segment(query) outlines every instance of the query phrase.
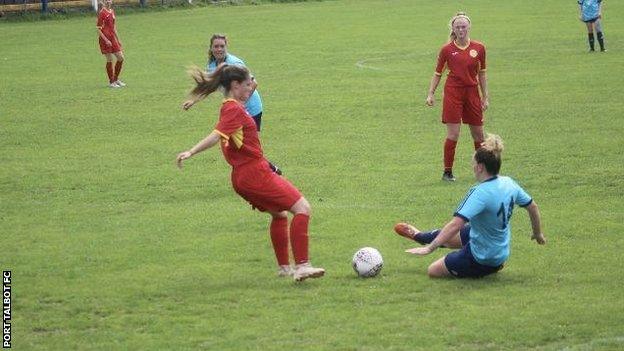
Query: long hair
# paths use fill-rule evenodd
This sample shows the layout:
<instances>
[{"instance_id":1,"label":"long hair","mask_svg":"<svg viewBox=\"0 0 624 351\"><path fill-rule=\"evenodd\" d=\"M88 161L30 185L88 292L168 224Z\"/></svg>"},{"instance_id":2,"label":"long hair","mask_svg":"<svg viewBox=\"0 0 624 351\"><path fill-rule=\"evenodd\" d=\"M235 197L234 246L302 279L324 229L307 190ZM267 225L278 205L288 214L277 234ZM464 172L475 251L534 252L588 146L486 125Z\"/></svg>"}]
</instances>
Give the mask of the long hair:
<instances>
[{"instance_id":1,"label":"long hair","mask_svg":"<svg viewBox=\"0 0 624 351\"><path fill-rule=\"evenodd\" d=\"M226 47L228 44L228 40L226 36L227 35L219 34L213 34L211 38L210 39L209 48L208 53L209 51L209 62L213 62L217 60L216 59L212 51L212 47L214 40L219 39L221 39L225 41Z\"/></svg>"},{"instance_id":2,"label":"long hair","mask_svg":"<svg viewBox=\"0 0 624 351\"><path fill-rule=\"evenodd\" d=\"M230 90L232 81L242 82L249 78L250 74L247 68L237 65L220 64L213 73L208 73L196 67L191 68L188 72L195 82L196 86L191 91L189 95L197 100L202 99L213 93L215 91L220 87L224 88L226 95Z\"/></svg>"},{"instance_id":3,"label":"long hair","mask_svg":"<svg viewBox=\"0 0 624 351\"><path fill-rule=\"evenodd\" d=\"M484 165L488 173L492 175L498 175L502 162L501 155L504 148L503 142L500 136L493 134L488 134L481 146L475 153L474 159L476 163Z\"/></svg>"},{"instance_id":4,"label":"long hair","mask_svg":"<svg viewBox=\"0 0 624 351\"><path fill-rule=\"evenodd\" d=\"M453 28L454 22L458 19L462 18L467 20L469 24L471 24L471 20L470 19L466 14L465 12L457 12L455 16L451 17L449 24L450 33L449 36L450 41L452 41L456 40L456 36L454 32L453 33Z\"/></svg>"}]
</instances>

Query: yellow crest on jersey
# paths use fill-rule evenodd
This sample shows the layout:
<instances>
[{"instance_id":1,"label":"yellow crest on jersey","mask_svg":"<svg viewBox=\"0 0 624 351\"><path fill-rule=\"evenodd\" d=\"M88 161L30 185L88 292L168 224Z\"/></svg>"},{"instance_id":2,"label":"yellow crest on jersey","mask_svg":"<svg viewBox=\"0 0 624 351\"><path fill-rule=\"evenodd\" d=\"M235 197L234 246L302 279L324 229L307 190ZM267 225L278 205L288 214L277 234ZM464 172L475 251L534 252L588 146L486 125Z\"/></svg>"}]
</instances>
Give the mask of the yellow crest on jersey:
<instances>
[{"instance_id":1,"label":"yellow crest on jersey","mask_svg":"<svg viewBox=\"0 0 624 351\"><path fill-rule=\"evenodd\" d=\"M478 52L476 50L472 49L471 49L469 53L470 56L474 58L478 56Z\"/></svg>"}]
</instances>

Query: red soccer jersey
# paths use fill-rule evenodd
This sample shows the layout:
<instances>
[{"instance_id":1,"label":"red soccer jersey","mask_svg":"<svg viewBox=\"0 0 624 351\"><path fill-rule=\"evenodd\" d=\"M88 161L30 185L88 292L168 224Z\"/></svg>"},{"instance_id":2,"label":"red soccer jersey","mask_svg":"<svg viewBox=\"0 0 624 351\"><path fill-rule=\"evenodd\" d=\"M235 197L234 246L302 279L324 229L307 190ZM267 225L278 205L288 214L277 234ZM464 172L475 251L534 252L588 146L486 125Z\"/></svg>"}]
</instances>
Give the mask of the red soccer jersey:
<instances>
[{"instance_id":1,"label":"red soccer jersey","mask_svg":"<svg viewBox=\"0 0 624 351\"><path fill-rule=\"evenodd\" d=\"M254 121L246 111L243 105L232 99L226 99L221 107L219 120L214 130L221 135L221 148L226 161L234 168L255 161L264 159L263 153L256 126Z\"/></svg>"},{"instance_id":2,"label":"red soccer jersey","mask_svg":"<svg viewBox=\"0 0 624 351\"><path fill-rule=\"evenodd\" d=\"M102 8L98 15L97 26L102 32L106 38L112 41L116 40L115 33L115 14L113 9L107 10L106 8Z\"/></svg>"},{"instance_id":3,"label":"red soccer jersey","mask_svg":"<svg viewBox=\"0 0 624 351\"><path fill-rule=\"evenodd\" d=\"M479 42L471 40L467 47L461 48L456 45L454 41L443 46L439 54L436 70L436 74L441 75L445 67L448 67L449 71L446 82L447 86L459 87L474 86L478 85L478 72L486 70L486 51L484 45Z\"/></svg>"}]
</instances>

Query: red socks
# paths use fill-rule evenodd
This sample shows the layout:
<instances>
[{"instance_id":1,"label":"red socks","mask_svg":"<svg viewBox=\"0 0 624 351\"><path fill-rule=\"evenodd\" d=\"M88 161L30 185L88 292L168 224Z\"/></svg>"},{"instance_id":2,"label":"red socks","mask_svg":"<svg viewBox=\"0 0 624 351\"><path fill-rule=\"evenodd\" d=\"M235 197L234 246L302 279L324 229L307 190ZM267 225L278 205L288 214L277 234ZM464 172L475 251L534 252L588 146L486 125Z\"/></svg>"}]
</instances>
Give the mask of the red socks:
<instances>
[{"instance_id":1,"label":"red socks","mask_svg":"<svg viewBox=\"0 0 624 351\"><path fill-rule=\"evenodd\" d=\"M483 142L484 141L474 141L474 146L476 152L481 146Z\"/></svg>"},{"instance_id":2,"label":"red socks","mask_svg":"<svg viewBox=\"0 0 624 351\"><path fill-rule=\"evenodd\" d=\"M117 81L122 68L123 61L116 61L114 75L114 80L112 81Z\"/></svg>"},{"instance_id":3,"label":"red socks","mask_svg":"<svg viewBox=\"0 0 624 351\"><path fill-rule=\"evenodd\" d=\"M109 79L109 83L112 83L117 80L115 78L114 80L114 75L113 71L112 62L106 62L106 71Z\"/></svg>"},{"instance_id":4,"label":"red socks","mask_svg":"<svg viewBox=\"0 0 624 351\"><path fill-rule=\"evenodd\" d=\"M308 243L309 239L308 234L309 216L305 214L295 214L291 221L290 230L290 242L292 247L295 264L300 264L308 262Z\"/></svg>"},{"instance_id":5,"label":"red socks","mask_svg":"<svg viewBox=\"0 0 624 351\"><path fill-rule=\"evenodd\" d=\"M274 251L277 259L278 265L289 265L288 238L288 218L273 218L270 227L270 233Z\"/></svg>"},{"instance_id":6,"label":"red socks","mask_svg":"<svg viewBox=\"0 0 624 351\"><path fill-rule=\"evenodd\" d=\"M457 143L457 141L455 140L451 140L447 138L445 141L444 146L444 165L445 171L451 171L453 166L454 160L455 151Z\"/></svg>"}]
</instances>

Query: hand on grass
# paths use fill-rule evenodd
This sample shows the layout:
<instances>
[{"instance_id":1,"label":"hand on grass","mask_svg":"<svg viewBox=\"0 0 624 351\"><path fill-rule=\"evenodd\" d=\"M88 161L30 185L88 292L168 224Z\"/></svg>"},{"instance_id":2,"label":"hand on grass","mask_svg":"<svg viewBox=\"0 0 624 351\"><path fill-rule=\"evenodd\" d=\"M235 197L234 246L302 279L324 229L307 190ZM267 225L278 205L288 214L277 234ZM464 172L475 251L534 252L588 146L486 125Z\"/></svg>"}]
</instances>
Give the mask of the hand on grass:
<instances>
[{"instance_id":1,"label":"hand on grass","mask_svg":"<svg viewBox=\"0 0 624 351\"><path fill-rule=\"evenodd\" d=\"M433 252L433 251L429 245L421 247L419 247L406 250L405 252L408 253L422 256L427 255Z\"/></svg>"}]
</instances>

